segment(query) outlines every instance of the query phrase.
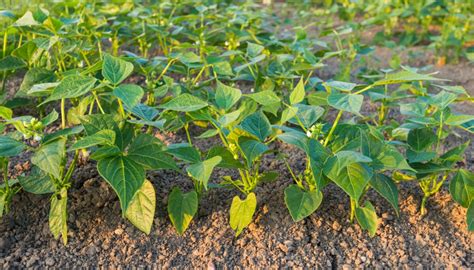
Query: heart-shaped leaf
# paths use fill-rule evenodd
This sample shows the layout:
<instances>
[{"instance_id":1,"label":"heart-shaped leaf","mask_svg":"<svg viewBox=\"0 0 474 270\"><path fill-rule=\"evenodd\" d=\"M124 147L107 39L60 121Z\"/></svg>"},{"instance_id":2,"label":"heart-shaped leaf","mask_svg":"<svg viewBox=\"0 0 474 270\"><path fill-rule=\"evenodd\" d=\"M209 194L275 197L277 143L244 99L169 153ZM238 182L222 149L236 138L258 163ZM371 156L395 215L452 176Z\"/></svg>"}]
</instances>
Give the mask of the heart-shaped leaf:
<instances>
[{"instance_id":1,"label":"heart-shaped leaf","mask_svg":"<svg viewBox=\"0 0 474 270\"><path fill-rule=\"evenodd\" d=\"M156 203L156 197L154 188L151 182L147 180L145 180L141 188L137 191L130 204L125 214L128 220L140 230L146 233L146 234L150 234L151 228L153 223Z\"/></svg>"},{"instance_id":2,"label":"heart-shaped leaf","mask_svg":"<svg viewBox=\"0 0 474 270\"><path fill-rule=\"evenodd\" d=\"M360 226L364 229L368 231L370 236L373 237L375 236L378 226L379 222L374 208L372 204L368 201L367 200L364 207L356 207L355 211L355 215L358 222Z\"/></svg>"},{"instance_id":3,"label":"heart-shaped leaf","mask_svg":"<svg viewBox=\"0 0 474 270\"><path fill-rule=\"evenodd\" d=\"M307 191L302 189L296 185L289 185L285 190L285 203L289 211L292 218L295 222L302 220L310 215L317 210L323 199L323 195L320 191L316 190L309 190Z\"/></svg>"},{"instance_id":4,"label":"heart-shaped leaf","mask_svg":"<svg viewBox=\"0 0 474 270\"><path fill-rule=\"evenodd\" d=\"M179 188L175 187L169 195L168 200L168 204L167 208L170 219L178 234L182 235L188 227L193 217L196 213L198 209L198 199L197 192L193 191L186 193L182 193Z\"/></svg>"},{"instance_id":5,"label":"heart-shaped leaf","mask_svg":"<svg viewBox=\"0 0 474 270\"><path fill-rule=\"evenodd\" d=\"M105 54L104 57L102 69L102 75L110 82L114 85L118 85L132 73L134 68L132 63L126 61L116 57L114 57L108 54Z\"/></svg>"},{"instance_id":6,"label":"heart-shaped leaf","mask_svg":"<svg viewBox=\"0 0 474 270\"><path fill-rule=\"evenodd\" d=\"M228 110L241 98L242 94L240 90L229 86L224 85L224 84L219 81L217 81L217 86L215 96L216 103L218 107L218 108L223 109L227 111Z\"/></svg>"},{"instance_id":7,"label":"heart-shaped leaf","mask_svg":"<svg viewBox=\"0 0 474 270\"><path fill-rule=\"evenodd\" d=\"M239 196L236 196L233 198L230 210L230 224L231 228L235 231L236 237L240 235L244 228L245 228L252 222L253 216L255 212L257 204L257 200L255 195L253 192L248 194L245 200L241 200Z\"/></svg>"}]
</instances>

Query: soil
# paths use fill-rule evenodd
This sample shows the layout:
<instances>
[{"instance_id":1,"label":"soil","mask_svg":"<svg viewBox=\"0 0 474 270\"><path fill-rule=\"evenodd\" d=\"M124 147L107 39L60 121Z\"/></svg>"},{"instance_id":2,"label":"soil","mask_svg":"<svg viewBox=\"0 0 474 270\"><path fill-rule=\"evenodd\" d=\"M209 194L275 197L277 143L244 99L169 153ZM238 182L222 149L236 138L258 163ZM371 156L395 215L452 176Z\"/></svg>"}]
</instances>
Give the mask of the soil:
<instances>
[{"instance_id":1,"label":"soil","mask_svg":"<svg viewBox=\"0 0 474 270\"><path fill-rule=\"evenodd\" d=\"M349 222L349 199L340 189L330 185L324 191L324 199L320 207L313 215L298 223L292 221L283 201L283 190L292 180L281 162L268 155L263 162L263 170L277 170L281 174L277 180L257 188L258 206L253 223L236 239L228 223L228 212L232 197L238 194L230 190L210 190L200 203L199 212L184 235L178 237L167 216L166 209L167 196L174 185L188 190L192 188L190 180L170 171L149 172L148 177L155 186L157 198L157 209L151 234L147 236L136 229L122 217L118 199L114 192L98 175L92 162L80 166L74 173L74 184L69 193L68 210L69 242L67 246L52 237L48 225L49 196L38 196L22 192L14 198L11 213L0 220L0 268L81 268L85 267L118 268L275 268L357 268L362 267L379 268L406 267L467 268L474 268L474 234L467 232L465 218L466 210L451 200L446 184L427 204L428 214L421 219L418 210L422 196L421 191L415 183L404 183L399 186L401 215L397 217L387 201L374 192L369 192L367 198L375 205L381 223L375 237L371 238L357 225ZM474 95L474 68L472 64L462 62L434 69L440 71L439 77L451 79L454 84L462 85ZM289 146L276 142L275 147L289 155L291 165L297 172L304 169L304 154ZM445 148L459 144L474 137L464 132L459 132L459 136L451 136ZM411 66L422 66L435 62L431 56L411 59L405 54L406 59ZM471 144L467 151L465 163L470 170L474 170L474 148ZM382 60L381 67L390 59L390 51L378 47L376 54ZM185 134L163 134L168 142L185 141ZM205 150L218 141L211 139L196 141L197 146ZM461 112L474 114L473 104L465 104L455 108ZM326 74L318 74L324 78L330 78L338 63L329 63ZM216 181L229 172L224 170L217 170L212 177ZM14 168L15 173L28 168L28 163ZM198 136L202 130L192 129L192 134Z\"/></svg>"}]
</instances>

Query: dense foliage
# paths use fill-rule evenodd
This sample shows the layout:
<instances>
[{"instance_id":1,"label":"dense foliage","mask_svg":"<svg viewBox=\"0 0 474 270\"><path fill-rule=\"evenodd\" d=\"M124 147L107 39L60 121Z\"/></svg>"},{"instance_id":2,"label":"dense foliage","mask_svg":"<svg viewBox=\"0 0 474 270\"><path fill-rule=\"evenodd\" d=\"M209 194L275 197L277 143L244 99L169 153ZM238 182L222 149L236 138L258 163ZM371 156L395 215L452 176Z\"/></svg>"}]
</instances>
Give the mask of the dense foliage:
<instances>
[{"instance_id":1,"label":"dense foliage","mask_svg":"<svg viewBox=\"0 0 474 270\"><path fill-rule=\"evenodd\" d=\"M67 210L68 192L80 161L93 162L99 175L116 191L124 217L145 233L150 232L154 218L156 201L153 183L147 179L147 170L175 170L194 184L192 191L176 186L168 196L167 209L171 221L179 234L183 234L197 212L200 200L209 189L231 188L238 192L229 205L229 224L238 236L251 222L258 205L258 186L278 179L278 172L262 170L260 165L266 154L274 154L286 164L294 182L284 190L284 199L290 215L296 223L314 213L323 201L323 190L328 185L335 185L347 194L351 207L349 216L372 236L376 233L378 222L376 210L365 194L372 189L388 201L397 215L400 211L397 184L404 181L417 181L424 195L419 212L425 214L427 200L449 180L449 189L455 201L467 209L468 229L474 231L474 174L463 168L464 153L470 141L446 150L444 144L448 137L457 136L455 130L474 133L474 116L455 113L452 104L474 101L462 86L451 86L443 79L415 68L398 65L351 76L351 64L371 52L371 47L353 43L357 36L342 37L340 32L321 31L321 35L330 40L316 39L301 26L286 34L276 31L282 24L281 18L262 6L248 2L233 4L222 1L163 1L147 4L79 1L32 7L20 14L18 10L2 10L3 57L0 61L3 83L0 104L0 161L3 177L0 187L0 216L11 210L13 196L22 190L36 194L51 194L49 223L52 234L67 243ZM297 171L291 167L284 153L279 153L276 141L292 145L305 153L305 171ZM333 57L345 67L334 78L323 80L315 75ZM158 133L182 131L186 134L187 143L166 144L159 139ZM16 177L10 177L12 164L29 159L33 168ZM337 11L352 20L359 6L336 4ZM204 151L197 148L192 142L211 139L221 142ZM225 168L229 175L213 179L213 170ZM22 79L18 91L6 82L11 78ZM194 126L204 129L196 136L189 129ZM458 4L468 17L471 7ZM410 16L424 13L414 6ZM394 112L401 113L401 121L392 117ZM373 17L373 23L384 18Z\"/></svg>"}]
</instances>

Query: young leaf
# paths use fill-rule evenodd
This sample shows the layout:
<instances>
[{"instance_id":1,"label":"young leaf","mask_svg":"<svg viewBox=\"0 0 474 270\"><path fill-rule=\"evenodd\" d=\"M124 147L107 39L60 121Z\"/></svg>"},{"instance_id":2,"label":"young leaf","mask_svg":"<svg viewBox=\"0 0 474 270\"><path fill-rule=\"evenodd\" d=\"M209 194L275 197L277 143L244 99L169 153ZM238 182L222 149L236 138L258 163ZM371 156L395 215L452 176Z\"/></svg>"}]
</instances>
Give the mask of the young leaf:
<instances>
[{"instance_id":1,"label":"young leaf","mask_svg":"<svg viewBox=\"0 0 474 270\"><path fill-rule=\"evenodd\" d=\"M132 110L135 106L139 104L144 94L143 90L140 86L132 84L122 84L113 90L113 95L120 99L123 103L125 107L128 110Z\"/></svg>"},{"instance_id":2,"label":"young leaf","mask_svg":"<svg viewBox=\"0 0 474 270\"><path fill-rule=\"evenodd\" d=\"M310 215L317 210L323 199L323 195L320 191L316 190L303 190L296 185L292 184L285 189L285 203L289 211L292 218L295 222L302 220Z\"/></svg>"},{"instance_id":3,"label":"young leaf","mask_svg":"<svg viewBox=\"0 0 474 270\"><path fill-rule=\"evenodd\" d=\"M261 141L263 142L266 138L266 137L270 135L272 131L271 126L269 121L265 115L261 110L250 115L244 119L240 125L240 128L255 136Z\"/></svg>"},{"instance_id":4,"label":"young leaf","mask_svg":"<svg viewBox=\"0 0 474 270\"><path fill-rule=\"evenodd\" d=\"M362 228L363 229L368 230L370 236L373 237L375 236L379 222L374 208L372 204L368 201L367 200L364 207L356 207L355 212L356 218L359 224Z\"/></svg>"},{"instance_id":5,"label":"young leaf","mask_svg":"<svg viewBox=\"0 0 474 270\"><path fill-rule=\"evenodd\" d=\"M453 199L462 206L466 208L474 201L474 173L464 169L460 169L456 174L451 181L449 186L449 190Z\"/></svg>"},{"instance_id":6,"label":"young leaf","mask_svg":"<svg viewBox=\"0 0 474 270\"><path fill-rule=\"evenodd\" d=\"M161 108L167 110L185 112L189 112L198 110L208 106L208 103L192 95L185 93L174 98L168 102L164 104L159 106Z\"/></svg>"},{"instance_id":7,"label":"young leaf","mask_svg":"<svg viewBox=\"0 0 474 270\"><path fill-rule=\"evenodd\" d=\"M134 68L132 63L128 62L116 57L114 57L108 54L105 54L104 57L102 69L102 75L110 82L114 85L118 85L132 73Z\"/></svg>"},{"instance_id":8,"label":"young leaf","mask_svg":"<svg viewBox=\"0 0 474 270\"><path fill-rule=\"evenodd\" d=\"M55 194L51 197L51 206L49 214L49 224L50 230L55 238L58 238L61 234L64 245L68 244L67 243L67 230L68 232L67 223L67 189L63 188L59 193Z\"/></svg>"},{"instance_id":9,"label":"young leaf","mask_svg":"<svg viewBox=\"0 0 474 270\"><path fill-rule=\"evenodd\" d=\"M37 167L33 167L33 170L29 176L19 176L18 179L20 184L24 190L31 193L40 195L41 194L46 194L53 193L55 190L54 182L51 179L47 174L41 172Z\"/></svg>"},{"instance_id":10,"label":"young leaf","mask_svg":"<svg viewBox=\"0 0 474 270\"><path fill-rule=\"evenodd\" d=\"M268 146L258 141L250 139L244 137L240 137L238 142L245 156L245 158L247 162L248 167L250 167L253 161L257 159L259 157L264 153L269 150Z\"/></svg>"},{"instance_id":11,"label":"young leaf","mask_svg":"<svg viewBox=\"0 0 474 270\"><path fill-rule=\"evenodd\" d=\"M217 85L215 97L216 103L218 107L218 108L223 109L226 111L228 110L241 98L242 94L240 90L229 86L224 85L224 84L219 81L217 81Z\"/></svg>"},{"instance_id":12,"label":"young leaf","mask_svg":"<svg viewBox=\"0 0 474 270\"><path fill-rule=\"evenodd\" d=\"M112 156L99 160L97 166L98 172L112 187L118 195L123 213L125 213L135 194L141 187L145 179L145 171L142 166L126 156Z\"/></svg>"},{"instance_id":13,"label":"young leaf","mask_svg":"<svg viewBox=\"0 0 474 270\"><path fill-rule=\"evenodd\" d=\"M130 204L125 214L126 218L134 225L140 230L146 233L146 234L150 234L151 228L153 223L156 203L156 199L155 190L151 182L147 180L145 180L141 188L137 191Z\"/></svg>"},{"instance_id":14,"label":"young leaf","mask_svg":"<svg viewBox=\"0 0 474 270\"><path fill-rule=\"evenodd\" d=\"M398 217L400 212L399 208L398 197L398 191L397 187L392 179L382 174L378 173L377 172L370 180L370 185L383 197L391 204L395 211Z\"/></svg>"},{"instance_id":15,"label":"young leaf","mask_svg":"<svg viewBox=\"0 0 474 270\"><path fill-rule=\"evenodd\" d=\"M436 141L436 137L432 130L429 128L416 128L418 129L413 129L409 131L407 142L413 150L418 151L424 151Z\"/></svg>"},{"instance_id":16,"label":"young leaf","mask_svg":"<svg viewBox=\"0 0 474 270\"><path fill-rule=\"evenodd\" d=\"M289 99L291 105L293 105L301 102L304 100L305 94L304 79L302 76L297 85L291 93Z\"/></svg>"},{"instance_id":17,"label":"young leaf","mask_svg":"<svg viewBox=\"0 0 474 270\"><path fill-rule=\"evenodd\" d=\"M133 141L130 146L128 150L128 157L149 169L169 169L178 170L175 162L165 151L163 144L156 138L150 135L146 134L139 134Z\"/></svg>"},{"instance_id":18,"label":"young leaf","mask_svg":"<svg viewBox=\"0 0 474 270\"><path fill-rule=\"evenodd\" d=\"M351 198L358 201L366 186L372 177L373 174L372 169L364 164L358 163L352 163L348 165L341 168L337 167L336 159L330 158L326 163L324 169L324 174L335 183L345 191Z\"/></svg>"},{"instance_id":19,"label":"young leaf","mask_svg":"<svg viewBox=\"0 0 474 270\"><path fill-rule=\"evenodd\" d=\"M93 87L97 79L80 75L71 75L64 78L53 90L50 96L42 103L39 105L52 101L62 99L66 99L79 97L89 92Z\"/></svg>"},{"instance_id":20,"label":"young leaf","mask_svg":"<svg viewBox=\"0 0 474 270\"><path fill-rule=\"evenodd\" d=\"M179 235L182 235L189 225L193 217L196 213L198 209L198 198L197 194L194 190L183 194L179 188L175 186L169 195L168 200L168 204L167 208L170 219L173 225L177 231Z\"/></svg>"},{"instance_id":21,"label":"young leaf","mask_svg":"<svg viewBox=\"0 0 474 270\"><path fill-rule=\"evenodd\" d=\"M364 99L363 95L350 94L346 93L342 93L332 92L328 97L328 104L332 107L337 109L355 114L359 114L360 111L363 103L363 99Z\"/></svg>"},{"instance_id":22,"label":"young leaf","mask_svg":"<svg viewBox=\"0 0 474 270\"><path fill-rule=\"evenodd\" d=\"M24 144L11 138L7 136L0 136L0 157L10 157L19 155L23 150L26 146Z\"/></svg>"},{"instance_id":23,"label":"young leaf","mask_svg":"<svg viewBox=\"0 0 474 270\"><path fill-rule=\"evenodd\" d=\"M65 148L66 140L63 136L55 140L42 145L36 152L31 159L31 162L37 166L46 173L53 176L57 179L61 179L61 169L60 171L61 164L65 155Z\"/></svg>"},{"instance_id":24,"label":"young leaf","mask_svg":"<svg viewBox=\"0 0 474 270\"><path fill-rule=\"evenodd\" d=\"M104 129L90 136L88 136L76 142L71 148L71 150L82 149L83 149L98 145L113 145L115 142L115 137L116 135L114 131L109 129Z\"/></svg>"},{"instance_id":25,"label":"young leaf","mask_svg":"<svg viewBox=\"0 0 474 270\"><path fill-rule=\"evenodd\" d=\"M240 235L244 228L245 228L252 222L253 216L255 212L257 204L257 200L255 195L253 192L248 194L245 200L241 200L239 196L236 196L233 198L230 210L230 225L232 229L236 232L236 237Z\"/></svg>"},{"instance_id":26,"label":"young leaf","mask_svg":"<svg viewBox=\"0 0 474 270\"><path fill-rule=\"evenodd\" d=\"M189 175L203 184L204 187L207 191L208 185L208 181L214 169L214 167L218 165L222 160L223 159L219 156L215 156L211 158L201 162L194 164L191 165L186 169Z\"/></svg>"}]
</instances>

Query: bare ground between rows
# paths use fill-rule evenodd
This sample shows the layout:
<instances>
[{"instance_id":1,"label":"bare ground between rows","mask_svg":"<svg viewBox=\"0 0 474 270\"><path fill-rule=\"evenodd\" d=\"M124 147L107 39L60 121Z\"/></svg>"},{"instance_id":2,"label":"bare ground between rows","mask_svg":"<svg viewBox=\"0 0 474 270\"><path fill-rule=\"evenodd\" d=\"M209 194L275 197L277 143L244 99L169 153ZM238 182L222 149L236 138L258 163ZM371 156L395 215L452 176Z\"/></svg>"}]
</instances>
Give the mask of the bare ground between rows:
<instances>
[{"instance_id":1,"label":"bare ground between rows","mask_svg":"<svg viewBox=\"0 0 474 270\"><path fill-rule=\"evenodd\" d=\"M180 237L176 234L166 214L167 193L176 185L188 190L192 188L189 180L175 173L167 171L150 172L147 177L154 183L157 194L157 210L152 233L147 237L121 218L118 200L112 189L97 175L95 164L89 163L77 168L74 177L74 185L69 194L68 210L69 244L65 247L57 240L52 239L48 225L49 197L21 193L14 199L12 213L0 220L0 268L47 267L63 268L109 266L121 267L144 266L160 267L275 268L282 266L307 268L318 267L339 268L345 266L385 267L414 266L470 268L474 267L474 234L467 232L465 221L465 209L453 202L445 185L440 193L429 200L428 213L423 219L417 213L422 193L414 183L400 184L400 201L401 215L397 218L387 202L376 193L370 192L367 197L375 205L381 224L376 236L372 239L356 225L348 221L349 199L340 189L330 186L324 190L324 200L318 211L302 222L293 223L283 202L283 190L291 182L291 178L281 162L267 156L264 161L263 170L278 170L280 175L276 182L266 184L256 190L259 202L255 220L239 238L235 238L228 224L228 210L233 196L238 193L228 190L212 190L203 198L199 211L185 235ZM463 85L470 93L474 93L473 66L465 62L460 64L442 66L440 77L451 79L453 84ZM294 148L277 143L275 147L289 155L291 166L298 171L304 168L303 155ZM449 148L474 137L461 131L459 138L453 135L444 147ZM466 153L466 165L471 171L474 167L474 150L472 143ZM184 134L167 134L166 139L170 142L184 141ZM474 113L471 103L455 107L459 112ZM218 141L212 140L196 142L201 149L208 149ZM389 52L379 48L376 54L382 59L389 59ZM413 66L429 64L426 60L409 59ZM220 170L213 174L213 180L231 172ZM337 70L337 63L330 63L328 71ZM321 72L321 78L329 78L334 74ZM202 130L192 130L196 136Z\"/></svg>"}]
</instances>

